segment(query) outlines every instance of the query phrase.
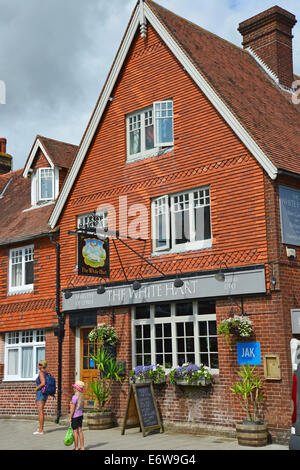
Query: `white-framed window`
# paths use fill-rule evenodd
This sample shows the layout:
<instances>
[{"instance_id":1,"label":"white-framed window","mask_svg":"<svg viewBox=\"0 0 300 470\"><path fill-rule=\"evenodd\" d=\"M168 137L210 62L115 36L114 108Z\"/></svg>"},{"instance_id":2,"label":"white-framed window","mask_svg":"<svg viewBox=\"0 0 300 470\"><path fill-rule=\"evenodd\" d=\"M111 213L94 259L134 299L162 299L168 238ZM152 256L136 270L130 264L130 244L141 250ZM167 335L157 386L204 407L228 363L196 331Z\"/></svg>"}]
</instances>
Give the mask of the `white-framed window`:
<instances>
[{"instance_id":1,"label":"white-framed window","mask_svg":"<svg viewBox=\"0 0 300 470\"><path fill-rule=\"evenodd\" d=\"M42 201L50 200L54 199L54 170L51 168L40 168L42 169L38 169L38 178L39 182L38 186L39 192L39 200Z\"/></svg>"},{"instance_id":2,"label":"white-framed window","mask_svg":"<svg viewBox=\"0 0 300 470\"><path fill-rule=\"evenodd\" d=\"M29 292L33 290L34 278L34 248L33 244L28 246L11 249L9 253L9 293L20 293Z\"/></svg>"},{"instance_id":3,"label":"white-framed window","mask_svg":"<svg viewBox=\"0 0 300 470\"><path fill-rule=\"evenodd\" d=\"M108 215L107 210L100 210L102 211L91 212L83 214L77 216L77 228L79 229L92 230L92 231L98 228L103 229L107 228L108 226Z\"/></svg>"},{"instance_id":4,"label":"white-framed window","mask_svg":"<svg viewBox=\"0 0 300 470\"><path fill-rule=\"evenodd\" d=\"M176 251L198 249L210 247L212 242L210 206L210 191L209 187L204 187L170 195L159 197L152 200L152 227L153 253L169 250Z\"/></svg>"},{"instance_id":5,"label":"white-framed window","mask_svg":"<svg viewBox=\"0 0 300 470\"><path fill-rule=\"evenodd\" d=\"M127 131L127 159L130 160L141 158L149 155L158 153L161 148L172 146L174 142L173 133L173 100L165 100L167 101L154 102L152 106L146 108L127 115L126 119Z\"/></svg>"},{"instance_id":6,"label":"white-framed window","mask_svg":"<svg viewBox=\"0 0 300 470\"><path fill-rule=\"evenodd\" d=\"M213 371L217 371L219 366L218 357L217 330L216 322L215 301L186 301L184 302L174 302L136 306L132 308L132 339L133 349L132 354L134 367L140 365L161 364L167 369L187 363L202 364L208 367Z\"/></svg>"},{"instance_id":7,"label":"white-framed window","mask_svg":"<svg viewBox=\"0 0 300 470\"><path fill-rule=\"evenodd\" d=\"M31 380L35 379L38 373L38 365L39 361L45 359L45 330L41 329L36 330L29 330L9 332L5 334L5 357L4 380Z\"/></svg>"},{"instance_id":8,"label":"white-framed window","mask_svg":"<svg viewBox=\"0 0 300 470\"><path fill-rule=\"evenodd\" d=\"M57 198L59 190L59 170L56 166L55 168L48 167L46 168L39 168L34 171L31 175L31 201L33 206L44 204L53 201Z\"/></svg>"}]
</instances>

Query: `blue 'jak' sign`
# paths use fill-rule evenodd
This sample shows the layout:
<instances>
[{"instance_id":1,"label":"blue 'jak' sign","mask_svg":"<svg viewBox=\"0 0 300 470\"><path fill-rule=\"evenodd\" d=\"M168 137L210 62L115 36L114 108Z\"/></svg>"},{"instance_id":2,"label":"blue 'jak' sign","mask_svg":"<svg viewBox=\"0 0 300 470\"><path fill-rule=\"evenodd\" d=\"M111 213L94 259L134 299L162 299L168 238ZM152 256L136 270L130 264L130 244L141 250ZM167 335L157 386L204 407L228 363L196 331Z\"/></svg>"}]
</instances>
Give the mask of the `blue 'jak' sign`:
<instances>
[{"instance_id":1,"label":"blue 'jak' sign","mask_svg":"<svg viewBox=\"0 0 300 470\"><path fill-rule=\"evenodd\" d=\"M238 364L240 365L244 365L248 364L253 365L259 365L261 364L261 360L260 343L258 342L253 342L251 343L237 343L237 352Z\"/></svg>"}]
</instances>

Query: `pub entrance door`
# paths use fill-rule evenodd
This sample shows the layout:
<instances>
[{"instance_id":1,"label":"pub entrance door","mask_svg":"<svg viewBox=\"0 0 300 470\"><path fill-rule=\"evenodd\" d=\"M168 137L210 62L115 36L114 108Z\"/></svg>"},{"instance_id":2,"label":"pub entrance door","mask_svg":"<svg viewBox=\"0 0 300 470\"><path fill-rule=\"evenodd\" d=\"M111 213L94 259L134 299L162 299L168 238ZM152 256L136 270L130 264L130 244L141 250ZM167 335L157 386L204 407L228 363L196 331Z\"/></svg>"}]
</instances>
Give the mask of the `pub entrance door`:
<instances>
[{"instance_id":1,"label":"pub entrance door","mask_svg":"<svg viewBox=\"0 0 300 470\"><path fill-rule=\"evenodd\" d=\"M82 328L80 338L80 363L81 361L80 370L80 378L85 384L85 406L94 406L94 401L92 397L87 394L90 392L88 385L89 382L97 378L97 369L93 359L92 359L91 355L96 355L96 344L93 342L89 342L88 335L93 328Z\"/></svg>"}]
</instances>

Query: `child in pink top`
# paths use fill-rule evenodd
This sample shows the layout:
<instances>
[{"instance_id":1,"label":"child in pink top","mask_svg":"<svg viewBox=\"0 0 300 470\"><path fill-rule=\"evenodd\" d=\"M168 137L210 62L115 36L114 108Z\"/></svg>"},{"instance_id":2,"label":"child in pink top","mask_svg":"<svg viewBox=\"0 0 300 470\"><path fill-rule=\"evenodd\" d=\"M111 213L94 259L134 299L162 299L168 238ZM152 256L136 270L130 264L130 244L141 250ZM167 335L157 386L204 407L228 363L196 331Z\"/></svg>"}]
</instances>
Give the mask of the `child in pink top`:
<instances>
[{"instance_id":1,"label":"child in pink top","mask_svg":"<svg viewBox=\"0 0 300 470\"><path fill-rule=\"evenodd\" d=\"M74 394L72 398L71 405L70 420L70 424L72 427L74 435L74 440L75 450L79 450L78 447L78 437L80 442L80 450L84 450L84 438L82 428L83 415L84 397L84 382L78 381L71 386L74 388Z\"/></svg>"}]
</instances>

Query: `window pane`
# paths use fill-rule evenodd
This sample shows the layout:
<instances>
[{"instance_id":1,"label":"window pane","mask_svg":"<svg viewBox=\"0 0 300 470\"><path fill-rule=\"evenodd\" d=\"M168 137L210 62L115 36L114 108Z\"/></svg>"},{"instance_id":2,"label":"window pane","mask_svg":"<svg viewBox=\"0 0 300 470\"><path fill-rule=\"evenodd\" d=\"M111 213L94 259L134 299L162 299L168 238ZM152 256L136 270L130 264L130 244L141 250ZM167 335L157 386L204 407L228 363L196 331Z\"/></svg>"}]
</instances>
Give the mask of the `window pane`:
<instances>
[{"instance_id":1,"label":"window pane","mask_svg":"<svg viewBox=\"0 0 300 470\"><path fill-rule=\"evenodd\" d=\"M156 342L156 352L158 353L162 353L163 351L163 343L161 339L157 339Z\"/></svg>"},{"instance_id":2,"label":"window pane","mask_svg":"<svg viewBox=\"0 0 300 470\"><path fill-rule=\"evenodd\" d=\"M161 324L157 324L156 326L155 324L155 330L156 336L157 338L161 338L162 336L162 326Z\"/></svg>"},{"instance_id":3,"label":"window pane","mask_svg":"<svg viewBox=\"0 0 300 470\"><path fill-rule=\"evenodd\" d=\"M168 214L169 210L168 203L168 197L162 197L154 201L154 207L155 229L155 235L154 233L155 240L155 244L156 248L167 247L168 243L168 229L167 225L168 221Z\"/></svg>"},{"instance_id":4,"label":"window pane","mask_svg":"<svg viewBox=\"0 0 300 470\"><path fill-rule=\"evenodd\" d=\"M53 197L53 178L54 174L52 169L41 169L40 172L40 177L41 195L41 199L52 199Z\"/></svg>"},{"instance_id":5,"label":"window pane","mask_svg":"<svg viewBox=\"0 0 300 470\"><path fill-rule=\"evenodd\" d=\"M22 263L18 264L13 264L12 267L12 279L11 283L12 287L15 287L22 286Z\"/></svg>"},{"instance_id":6,"label":"window pane","mask_svg":"<svg viewBox=\"0 0 300 470\"><path fill-rule=\"evenodd\" d=\"M16 349L12 349L8 350L8 374L9 376L13 376L18 374L18 350Z\"/></svg>"},{"instance_id":7,"label":"window pane","mask_svg":"<svg viewBox=\"0 0 300 470\"><path fill-rule=\"evenodd\" d=\"M154 133L153 116L153 112L154 111L150 110L144 113L145 123L145 146L146 150L148 150L154 148Z\"/></svg>"},{"instance_id":8,"label":"window pane","mask_svg":"<svg viewBox=\"0 0 300 470\"><path fill-rule=\"evenodd\" d=\"M24 378L32 378L33 372L33 347L26 347L22 348L22 366L21 377Z\"/></svg>"},{"instance_id":9,"label":"window pane","mask_svg":"<svg viewBox=\"0 0 300 470\"><path fill-rule=\"evenodd\" d=\"M141 132L140 130L136 130L130 133L130 155L133 155L141 152Z\"/></svg>"},{"instance_id":10,"label":"window pane","mask_svg":"<svg viewBox=\"0 0 300 470\"><path fill-rule=\"evenodd\" d=\"M169 102L161 102L155 104L155 114L157 134L157 140L159 144L169 143L173 143L173 104L170 100Z\"/></svg>"},{"instance_id":11,"label":"window pane","mask_svg":"<svg viewBox=\"0 0 300 470\"><path fill-rule=\"evenodd\" d=\"M215 305L215 301L203 301L205 302L199 301L198 304L198 314L201 315L201 314L205 315L209 314L213 314L216 312Z\"/></svg>"},{"instance_id":12,"label":"window pane","mask_svg":"<svg viewBox=\"0 0 300 470\"><path fill-rule=\"evenodd\" d=\"M33 261L29 262L26 262L25 265L25 285L33 284L34 279L33 278L33 265L34 265Z\"/></svg>"},{"instance_id":13,"label":"window pane","mask_svg":"<svg viewBox=\"0 0 300 470\"><path fill-rule=\"evenodd\" d=\"M175 226L175 243L178 244L186 243L190 241L190 220L189 209L190 205L189 200L189 193L184 193L186 194L181 194L173 197L173 214Z\"/></svg>"},{"instance_id":14,"label":"window pane","mask_svg":"<svg viewBox=\"0 0 300 470\"><path fill-rule=\"evenodd\" d=\"M135 318L136 319L146 319L150 318L150 307L149 305L145 305L147 306L136 307Z\"/></svg>"},{"instance_id":15,"label":"window pane","mask_svg":"<svg viewBox=\"0 0 300 470\"><path fill-rule=\"evenodd\" d=\"M192 302L188 302L190 303L177 303L176 306L176 316L191 315L193 315L193 306Z\"/></svg>"},{"instance_id":16,"label":"window pane","mask_svg":"<svg viewBox=\"0 0 300 470\"><path fill-rule=\"evenodd\" d=\"M38 367L39 361L44 360L45 360L45 347L38 347L36 350L36 373L37 375L39 371Z\"/></svg>"},{"instance_id":17,"label":"window pane","mask_svg":"<svg viewBox=\"0 0 300 470\"><path fill-rule=\"evenodd\" d=\"M216 320L209 320L205 321L198 322L199 332L199 340L200 362L201 362L211 368L217 368L216 364L218 363L218 353L217 335Z\"/></svg>"},{"instance_id":18,"label":"window pane","mask_svg":"<svg viewBox=\"0 0 300 470\"><path fill-rule=\"evenodd\" d=\"M155 317L157 318L166 317L170 317L171 315L171 305L169 304L160 304L155 306Z\"/></svg>"},{"instance_id":19,"label":"window pane","mask_svg":"<svg viewBox=\"0 0 300 470\"><path fill-rule=\"evenodd\" d=\"M133 155L141 152L141 116L142 115L138 114L129 118L129 125L130 145L130 155Z\"/></svg>"}]
</instances>

